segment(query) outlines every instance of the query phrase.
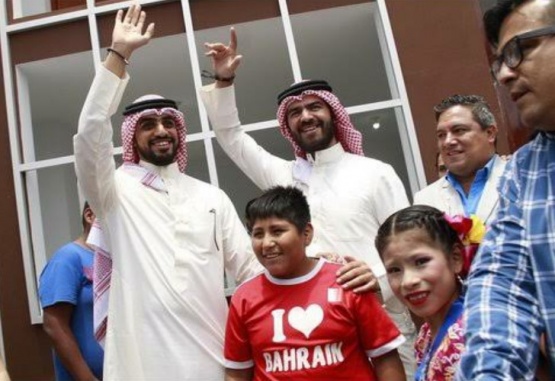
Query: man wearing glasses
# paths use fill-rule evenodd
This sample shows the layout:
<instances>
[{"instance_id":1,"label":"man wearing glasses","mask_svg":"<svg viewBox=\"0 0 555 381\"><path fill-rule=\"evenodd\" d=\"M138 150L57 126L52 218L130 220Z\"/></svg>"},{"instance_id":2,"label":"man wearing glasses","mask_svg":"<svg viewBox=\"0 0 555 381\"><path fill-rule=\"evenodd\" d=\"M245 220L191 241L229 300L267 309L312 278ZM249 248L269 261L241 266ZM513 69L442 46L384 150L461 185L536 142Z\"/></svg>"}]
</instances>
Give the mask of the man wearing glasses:
<instances>
[{"instance_id":1,"label":"man wearing glasses","mask_svg":"<svg viewBox=\"0 0 555 381\"><path fill-rule=\"evenodd\" d=\"M539 133L532 141L516 152L508 164L499 186L500 202L498 213L474 262L469 281L466 301L467 330L466 337L467 351L461 359L458 380L533 380L538 361L540 336L544 332L550 366L551 380L555 374L555 245L555 0L505 0L487 12L484 17L488 38L497 57L491 68L498 83L506 87L519 110L523 124L536 129Z\"/></svg>"}]
</instances>

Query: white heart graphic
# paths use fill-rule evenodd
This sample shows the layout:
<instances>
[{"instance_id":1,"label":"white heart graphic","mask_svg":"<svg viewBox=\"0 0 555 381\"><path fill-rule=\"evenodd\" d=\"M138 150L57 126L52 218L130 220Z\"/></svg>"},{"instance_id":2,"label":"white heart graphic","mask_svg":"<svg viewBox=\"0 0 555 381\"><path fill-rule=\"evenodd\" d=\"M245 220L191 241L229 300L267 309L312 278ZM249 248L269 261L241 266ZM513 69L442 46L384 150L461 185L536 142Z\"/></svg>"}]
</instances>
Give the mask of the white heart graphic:
<instances>
[{"instance_id":1,"label":"white heart graphic","mask_svg":"<svg viewBox=\"0 0 555 381\"><path fill-rule=\"evenodd\" d=\"M322 309L318 304L313 304L308 306L306 310L300 307L295 307L291 309L288 315L288 321L291 326L292 327L297 330L304 334L307 339L308 339L313 330L320 325L323 320L323 316L324 314Z\"/></svg>"}]
</instances>

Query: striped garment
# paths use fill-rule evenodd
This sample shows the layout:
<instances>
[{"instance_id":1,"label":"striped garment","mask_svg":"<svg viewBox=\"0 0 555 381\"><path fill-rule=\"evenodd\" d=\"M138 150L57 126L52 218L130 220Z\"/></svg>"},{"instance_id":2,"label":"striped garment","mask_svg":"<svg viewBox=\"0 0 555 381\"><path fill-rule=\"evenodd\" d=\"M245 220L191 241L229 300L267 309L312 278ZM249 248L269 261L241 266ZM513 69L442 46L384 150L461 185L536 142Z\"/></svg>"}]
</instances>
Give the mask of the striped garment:
<instances>
[{"instance_id":1,"label":"striped garment","mask_svg":"<svg viewBox=\"0 0 555 381\"><path fill-rule=\"evenodd\" d=\"M542 132L532 141L517 151L507 167L499 185L500 203L498 212L472 265L465 306L467 351L462 357L457 380L533 380L538 359L538 344L540 335L546 332L546 342L550 357L552 375L554 374L555 354L555 242L555 134Z\"/></svg>"}]
</instances>

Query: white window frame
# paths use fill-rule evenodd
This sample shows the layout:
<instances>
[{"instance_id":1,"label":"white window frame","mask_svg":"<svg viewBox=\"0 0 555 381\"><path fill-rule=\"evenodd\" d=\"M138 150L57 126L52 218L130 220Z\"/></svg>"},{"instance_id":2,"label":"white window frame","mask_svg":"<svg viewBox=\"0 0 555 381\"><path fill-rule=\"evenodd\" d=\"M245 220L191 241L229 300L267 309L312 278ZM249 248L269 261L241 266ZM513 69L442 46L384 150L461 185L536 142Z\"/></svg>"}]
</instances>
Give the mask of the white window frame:
<instances>
[{"instance_id":1,"label":"white window frame","mask_svg":"<svg viewBox=\"0 0 555 381\"><path fill-rule=\"evenodd\" d=\"M0 0L0 43L2 50L2 64L5 86L6 103L16 202L30 317L33 324L42 323L42 314L37 291L38 277L46 261L39 193L36 170L75 162L73 155L44 160L34 161L33 135L25 75L17 70L13 74L11 68L11 55L8 34L82 18L87 18L90 31L90 38L95 70L97 70L101 60L101 52L97 27L97 16L106 13L127 7L135 1L130 1L96 6L94 0L88 0L86 9L54 15L8 25L6 2L12 0ZM391 100L348 107L347 110L350 115L394 108L396 114L410 185L411 194L425 185L425 175L409 103L388 15L385 0L375 0L378 12L375 12L375 20L392 96ZM206 112L199 97L199 90L202 86L198 56L189 0L180 0L185 27L201 126L201 132L189 135L188 141L203 141L205 150L210 182L218 187L218 177L213 146L214 133L210 129ZM293 76L296 81L302 79L301 71L287 4L287 0L276 0L279 4ZM244 126L248 132L274 128L278 126L276 119L249 124ZM141 5L163 3L165 0L140 0ZM19 105L21 128L17 126L16 101ZM19 100L14 97L14 81L17 81ZM114 152L121 155L121 146ZM20 136L23 149L19 145Z\"/></svg>"}]
</instances>

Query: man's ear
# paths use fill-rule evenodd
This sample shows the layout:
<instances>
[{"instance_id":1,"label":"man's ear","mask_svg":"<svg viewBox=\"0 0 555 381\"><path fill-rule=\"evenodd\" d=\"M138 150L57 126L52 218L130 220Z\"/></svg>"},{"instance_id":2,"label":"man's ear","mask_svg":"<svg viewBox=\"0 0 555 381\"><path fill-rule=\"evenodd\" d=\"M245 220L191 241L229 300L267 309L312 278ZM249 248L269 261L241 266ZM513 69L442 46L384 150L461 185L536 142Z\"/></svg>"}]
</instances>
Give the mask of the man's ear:
<instances>
[{"instance_id":1,"label":"man's ear","mask_svg":"<svg viewBox=\"0 0 555 381\"><path fill-rule=\"evenodd\" d=\"M495 125L491 125L486 128L486 132L488 136L488 141L492 144L494 144L497 138L498 130L497 126Z\"/></svg>"},{"instance_id":2,"label":"man's ear","mask_svg":"<svg viewBox=\"0 0 555 381\"><path fill-rule=\"evenodd\" d=\"M313 238L314 233L314 229L311 223L309 222L305 228L303 232L303 233L305 236L305 246L311 245L310 244Z\"/></svg>"},{"instance_id":3,"label":"man's ear","mask_svg":"<svg viewBox=\"0 0 555 381\"><path fill-rule=\"evenodd\" d=\"M86 207L83 212L83 216L86 222L90 225L93 223L95 218L95 214L94 213L90 207Z\"/></svg>"}]
</instances>

